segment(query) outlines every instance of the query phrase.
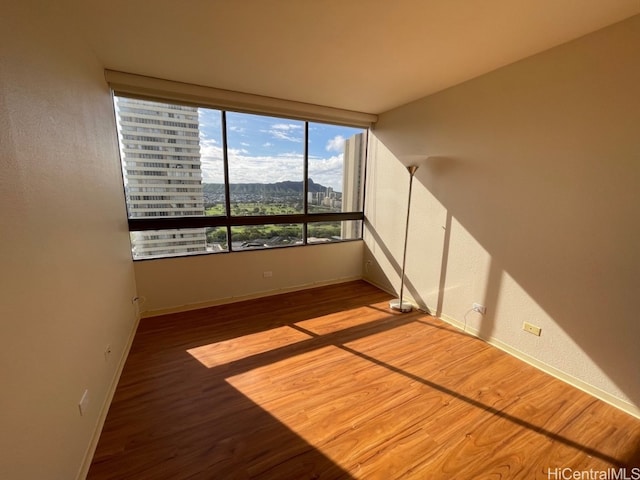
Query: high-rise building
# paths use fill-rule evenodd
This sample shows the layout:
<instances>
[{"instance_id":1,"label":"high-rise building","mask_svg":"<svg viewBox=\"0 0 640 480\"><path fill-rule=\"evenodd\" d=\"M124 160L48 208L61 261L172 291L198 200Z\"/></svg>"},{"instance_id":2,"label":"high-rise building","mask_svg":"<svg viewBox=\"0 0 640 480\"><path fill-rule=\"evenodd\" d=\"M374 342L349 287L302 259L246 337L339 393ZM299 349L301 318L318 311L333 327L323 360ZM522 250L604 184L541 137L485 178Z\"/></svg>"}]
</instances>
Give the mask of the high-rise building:
<instances>
[{"instance_id":1,"label":"high-rise building","mask_svg":"<svg viewBox=\"0 0 640 480\"><path fill-rule=\"evenodd\" d=\"M363 133L358 133L347 139L344 144L343 168L342 212L354 212L361 211L362 207L362 197L364 177L364 171L366 155L366 135ZM359 238L361 234L361 229L360 222L352 221L342 223L341 236L344 239Z\"/></svg>"},{"instance_id":2,"label":"high-rise building","mask_svg":"<svg viewBox=\"0 0 640 480\"><path fill-rule=\"evenodd\" d=\"M116 106L129 218L204 215L204 203L200 154L198 108L120 97L116 97ZM131 232L133 258L145 258L186 254L206 251L206 235L203 227L190 229Z\"/></svg>"}]
</instances>

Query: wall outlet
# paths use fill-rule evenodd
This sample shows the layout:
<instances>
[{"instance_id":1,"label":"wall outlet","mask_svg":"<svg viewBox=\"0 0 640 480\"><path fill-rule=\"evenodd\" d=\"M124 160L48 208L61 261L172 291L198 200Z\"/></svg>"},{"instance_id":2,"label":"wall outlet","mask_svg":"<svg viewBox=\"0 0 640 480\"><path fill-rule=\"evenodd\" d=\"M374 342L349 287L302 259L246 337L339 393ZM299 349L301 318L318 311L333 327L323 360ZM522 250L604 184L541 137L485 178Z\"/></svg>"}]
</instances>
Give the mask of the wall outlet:
<instances>
[{"instance_id":1,"label":"wall outlet","mask_svg":"<svg viewBox=\"0 0 640 480\"><path fill-rule=\"evenodd\" d=\"M85 390L78 404L79 410L80 415L83 417L86 412L89 404L89 393L88 389L86 390Z\"/></svg>"},{"instance_id":2,"label":"wall outlet","mask_svg":"<svg viewBox=\"0 0 640 480\"><path fill-rule=\"evenodd\" d=\"M523 322L523 330L527 331L527 332L537 336L541 336L541 328L527 322Z\"/></svg>"},{"instance_id":3,"label":"wall outlet","mask_svg":"<svg viewBox=\"0 0 640 480\"><path fill-rule=\"evenodd\" d=\"M272 271L264 271L263 274L263 278L271 278L273 275Z\"/></svg>"},{"instance_id":4,"label":"wall outlet","mask_svg":"<svg viewBox=\"0 0 640 480\"><path fill-rule=\"evenodd\" d=\"M472 310L483 315L486 314L486 306L482 305L478 303L473 303L472 308Z\"/></svg>"},{"instance_id":5,"label":"wall outlet","mask_svg":"<svg viewBox=\"0 0 640 480\"><path fill-rule=\"evenodd\" d=\"M109 345L108 344L104 351L104 354L105 362L108 362L111 356L112 350L111 346Z\"/></svg>"}]
</instances>

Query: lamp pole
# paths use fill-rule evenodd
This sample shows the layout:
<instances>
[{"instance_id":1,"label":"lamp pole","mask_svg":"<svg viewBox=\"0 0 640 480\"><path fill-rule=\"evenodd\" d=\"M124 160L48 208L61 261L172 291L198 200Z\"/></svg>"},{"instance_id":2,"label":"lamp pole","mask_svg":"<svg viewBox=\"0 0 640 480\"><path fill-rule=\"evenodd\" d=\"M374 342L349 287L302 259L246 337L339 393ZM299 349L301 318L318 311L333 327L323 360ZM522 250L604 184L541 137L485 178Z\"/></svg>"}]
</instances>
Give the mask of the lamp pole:
<instances>
[{"instance_id":1,"label":"lamp pole","mask_svg":"<svg viewBox=\"0 0 640 480\"><path fill-rule=\"evenodd\" d=\"M391 309L404 313L410 312L413 308L412 304L403 300L404 287L406 260L407 245L408 237L412 187L413 179L418 167L417 165L407 166L407 169L410 175L409 183L408 196L404 243L402 265L401 280L400 293L399 298L391 301L389 305Z\"/></svg>"}]
</instances>

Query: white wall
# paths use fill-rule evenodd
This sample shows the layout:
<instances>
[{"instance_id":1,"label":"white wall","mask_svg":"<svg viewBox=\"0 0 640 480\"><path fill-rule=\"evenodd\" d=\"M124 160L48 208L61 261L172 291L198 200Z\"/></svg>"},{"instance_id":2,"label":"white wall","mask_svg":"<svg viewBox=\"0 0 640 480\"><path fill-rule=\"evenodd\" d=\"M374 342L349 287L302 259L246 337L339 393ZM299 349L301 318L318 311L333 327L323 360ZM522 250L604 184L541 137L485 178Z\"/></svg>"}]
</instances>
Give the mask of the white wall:
<instances>
[{"instance_id":1,"label":"white wall","mask_svg":"<svg viewBox=\"0 0 640 480\"><path fill-rule=\"evenodd\" d=\"M0 219L0 419L0 479L67 480L77 477L98 426L101 412L137 319L131 300L135 291L111 102L100 63L55 10L42 1L39 9L29 5L35 2L4 2L0 19ZM78 403L85 389L89 389L90 402L85 417L79 414ZM111 344L111 358L106 362L103 351Z\"/></svg>"},{"instance_id":2,"label":"white wall","mask_svg":"<svg viewBox=\"0 0 640 480\"><path fill-rule=\"evenodd\" d=\"M230 254L219 254L141 261L135 262L135 272L139 295L145 298L141 308L145 315L149 315L202 307L250 298L362 278L363 241L348 242L241 252ZM272 276L265 278L264 272L271 272Z\"/></svg>"},{"instance_id":3,"label":"white wall","mask_svg":"<svg viewBox=\"0 0 640 480\"><path fill-rule=\"evenodd\" d=\"M378 284L398 287L408 175L403 166L431 156L418 171L414 185L412 224L409 240L407 277L410 295L419 303L496 343L636 414L640 403L638 295L640 291L640 33L640 15L613 26L381 115L373 135L368 175L366 257L370 262L365 277ZM542 327L541 338L520 329L524 320ZM470 310L473 302L485 304L488 312L484 317Z\"/></svg>"}]
</instances>

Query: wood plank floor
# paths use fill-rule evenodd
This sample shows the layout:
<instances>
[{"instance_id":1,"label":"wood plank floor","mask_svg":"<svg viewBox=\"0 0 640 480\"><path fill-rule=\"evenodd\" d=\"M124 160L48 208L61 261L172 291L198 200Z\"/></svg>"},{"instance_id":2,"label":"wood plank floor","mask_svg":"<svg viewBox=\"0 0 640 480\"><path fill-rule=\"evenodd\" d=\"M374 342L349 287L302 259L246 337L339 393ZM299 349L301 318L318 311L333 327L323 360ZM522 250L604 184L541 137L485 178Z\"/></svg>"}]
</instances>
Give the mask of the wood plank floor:
<instances>
[{"instance_id":1,"label":"wood plank floor","mask_svg":"<svg viewBox=\"0 0 640 480\"><path fill-rule=\"evenodd\" d=\"M150 319L141 322L108 415L88 476L90 480L109 479L462 479L549 479L548 469L565 468L581 471L640 466L640 421L625 414L420 311L401 315L388 310L389 295L361 281L338 285Z\"/></svg>"}]
</instances>

